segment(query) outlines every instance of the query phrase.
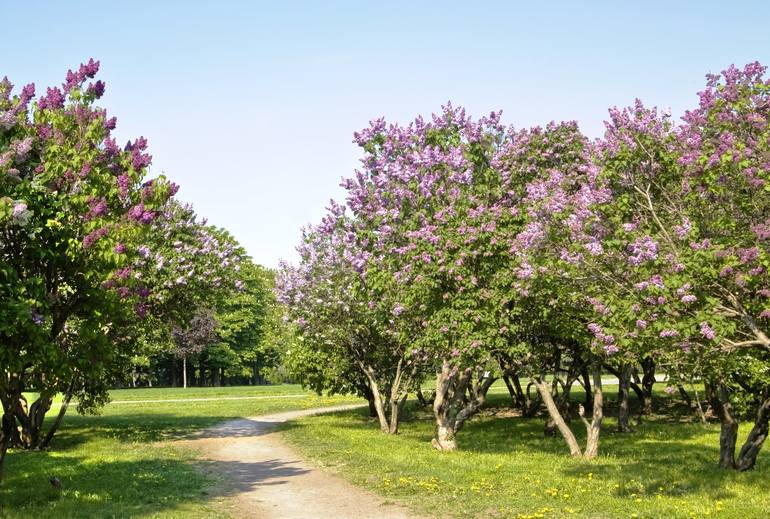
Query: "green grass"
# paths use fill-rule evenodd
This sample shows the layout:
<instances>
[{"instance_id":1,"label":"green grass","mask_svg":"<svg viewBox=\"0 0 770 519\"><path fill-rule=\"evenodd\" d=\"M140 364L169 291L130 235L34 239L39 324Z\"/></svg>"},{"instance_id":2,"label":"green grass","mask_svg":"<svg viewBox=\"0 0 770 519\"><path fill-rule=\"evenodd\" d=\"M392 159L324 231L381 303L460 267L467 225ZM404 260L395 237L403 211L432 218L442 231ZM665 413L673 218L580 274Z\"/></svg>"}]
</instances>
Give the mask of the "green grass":
<instances>
[{"instance_id":1,"label":"green grass","mask_svg":"<svg viewBox=\"0 0 770 519\"><path fill-rule=\"evenodd\" d=\"M49 452L25 452L11 451L6 461L4 481L0 485L0 518L106 518L110 517L205 518L228 517L222 501L226 491L206 464L195 460L195 452L164 443L163 440L177 439L228 419L352 402L348 397L318 397L295 386L280 386L170 389L130 389L110 392L114 401L143 400L142 404L118 403L107 405L100 416L79 416L71 409ZM160 402L156 400L185 398L246 397L273 396L280 398L239 399L212 401ZM53 487L48 480L54 475L63 482L60 490ZM285 398L281 396L298 394L305 396Z\"/></svg>"},{"instance_id":2,"label":"green grass","mask_svg":"<svg viewBox=\"0 0 770 519\"><path fill-rule=\"evenodd\" d=\"M355 483L426 514L447 517L489 517L676 518L709 517L751 519L767 518L770 510L770 455L761 452L755 472L739 473L717 469L719 426L690 422L685 416L669 415L656 415L629 434L615 433L616 420L606 418L599 459L589 462L571 459L561 437L544 438L542 418L527 419L499 414L506 402L503 395L494 395L486 415L474 418L458 436L461 451L440 454L429 445L434 432L431 413L411 407L397 437L382 435L364 410L311 417L282 425L285 436L300 452ZM585 433L581 423L572 424L581 441ZM740 429L745 435L749 424Z\"/></svg>"},{"instance_id":3,"label":"green grass","mask_svg":"<svg viewBox=\"0 0 770 519\"><path fill-rule=\"evenodd\" d=\"M234 398L285 395L304 395L308 393L300 385L292 384L284 384L272 386L234 386L212 387L164 388L143 388L112 390L110 394L112 401L191 398L202 398L229 397Z\"/></svg>"},{"instance_id":4,"label":"green grass","mask_svg":"<svg viewBox=\"0 0 770 519\"><path fill-rule=\"evenodd\" d=\"M234 386L212 387L164 388L137 388L110 390L110 397L112 402L140 400L152 400L200 398L249 398L282 395L287 396L308 394L299 384L284 384L269 386ZM24 393L30 403L37 397L37 393ZM61 402L62 397L60 393L54 399L54 404Z\"/></svg>"}]
</instances>

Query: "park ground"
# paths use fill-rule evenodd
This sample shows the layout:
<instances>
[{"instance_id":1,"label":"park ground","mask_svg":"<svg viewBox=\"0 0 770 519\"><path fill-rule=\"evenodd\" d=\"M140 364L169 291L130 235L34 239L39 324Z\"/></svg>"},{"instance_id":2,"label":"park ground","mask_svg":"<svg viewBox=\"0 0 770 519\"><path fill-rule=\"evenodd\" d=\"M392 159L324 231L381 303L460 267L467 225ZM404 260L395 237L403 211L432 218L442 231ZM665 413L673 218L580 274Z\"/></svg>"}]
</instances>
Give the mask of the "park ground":
<instances>
[{"instance_id":1,"label":"park ground","mask_svg":"<svg viewBox=\"0 0 770 519\"><path fill-rule=\"evenodd\" d=\"M570 459L561 437L544 438L542 417L525 419L509 411L504 387L494 386L488 407L468 424L459 437L460 451L438 454L429 444L433 431L430 411L410 403L398 436L382 435L364 408L304 418L280 425L283 439L311 463L371 491L385 502L402 503L422 516L516 518L582 517L695 518L765 518L770 507L770 463L767 452L760 454L757 469L744 474L717 469L718 426L701 424L670 396L659 391L657 414L643 420L631 434L615 433L613 417L606 419L600 458L591 462ZM227 477L199 458L200 453L169 440L183 439L230 419L361 401L346 397L317 397L294 385L258 387L119 390L112 392L113 403L105 407L101 416L69 415L50 452L13 452L7 462L6 478L0 487L0 517L144 517L193 518L238 516L228 504L235 490L225 482ZM49 477L59 478L60 490L51 485ZM574 422L573 429L580 434L582 426ZM612 416L612 399L607 409Z\"/></svg>"}]
</instances>

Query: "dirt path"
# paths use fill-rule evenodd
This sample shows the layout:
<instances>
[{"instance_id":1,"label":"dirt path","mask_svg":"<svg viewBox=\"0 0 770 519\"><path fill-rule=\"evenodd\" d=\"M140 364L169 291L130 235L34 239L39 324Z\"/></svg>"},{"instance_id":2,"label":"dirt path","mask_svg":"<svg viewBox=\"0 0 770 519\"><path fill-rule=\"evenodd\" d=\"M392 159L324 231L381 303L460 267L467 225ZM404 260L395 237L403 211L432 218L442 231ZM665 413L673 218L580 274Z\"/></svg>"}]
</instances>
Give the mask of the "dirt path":
<instances>
[{"instance_id":1,"label":"dirt path","mask_svg":"<svg viewBox=\"0 0 770 519\"><path fill-rule=\"evenodd\" d=\"M230 502L234 516L238 518L285 519L331 518L340 519L356 519L415 518L404 508L387 502L380 497L356 487L336 476L322 471L305 462L285 444L273 429L279 423L309 415L356 408L359 404L334 407L294 411L226 422L177 443L200 450L202 459L210 463L210 467L224 478L224 492Z\"/></svg>"}]
</instances>

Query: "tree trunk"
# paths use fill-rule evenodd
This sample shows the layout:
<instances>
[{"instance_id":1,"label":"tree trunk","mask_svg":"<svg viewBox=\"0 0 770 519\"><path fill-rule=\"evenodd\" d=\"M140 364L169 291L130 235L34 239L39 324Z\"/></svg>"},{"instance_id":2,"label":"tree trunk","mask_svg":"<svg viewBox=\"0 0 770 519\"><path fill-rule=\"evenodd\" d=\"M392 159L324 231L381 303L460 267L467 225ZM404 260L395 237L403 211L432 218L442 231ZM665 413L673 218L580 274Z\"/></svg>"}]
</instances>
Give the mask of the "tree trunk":
<instances>
[{"instance_id":1,"label":"tree trunk","mask_svg":"<svg viewBox=\"0 0 770 519\"><path fill-rule=\"evenodd\" d=\"M435 449L443 452L447 452L456 450L457 446L454 429L451 424L451 421L447 419L444 415L440 415L437 419L437 429L436 436L431 440L431 444Z\"/></svg>"},{"instance_id":2,"label":"tree trunk","mask_svg":"<svg viewBox=\"0 0 770 519\"><path fill-rule=\"evenodd\" d=\"M603 398L601 374L601 363L598 359L593 362L593 410L592 419L590 423L581 415L586 426L587 430L586 447L583 456L586 459L592 459L598 455L599 447L599 441L603 416Z\"/></svg>"},{"instance_id":3,"label":"tree trunk","mask_svg":"<svg viewBox=\"0 0 770 519\"><path fill-rule=\"evenodd\" d=\"M45 448L49 446L55 433L59 428L68 409L75 387L75 377L73 377L66 391L58 414L54 422L49 429L46 435L40 445L41 448Z\"/></svg>"},{"instance_id":4,"label":"tree trunk","mask_svg":"<svg viewBox=\"0 0 770 519\"><path fill-rule=\"evenodd\" d=\"M472 384L473 378L473 371L470 367L462 370L455 366L451 366L448 361L444 359L441 369L437 372L435 398L433 403L434 415L436 422L436 435L430 443L439 451L451 451L457 449L456 436L468 419L475 415L484 403L489 388L496 379L482 370L477 370L476 382ZM470 393L466 399L466 391Z\"/></svg>"},{"instance_id":5,"label":"tree trunk","mask_svg":"<svg viewBox=\"0 0 770 519\"><path fill-rule=\"evenodd\" d=\"M512 407L516 409L524 409L526 405L526 399L517 374L513 374L506 374L502 377L510 394Z\"/></svg>"},{"instance_id":6,"label":"tree trunk","mask_svg":"<svg viewBox=\"0 0 770 519\"><path fill-rule=\"evenodd\" d=\"M513 383L514 388L516 392L515 402L518 408L523 409L526 405L526 397L520 382L518 373L515 373L509 377Z\"/></svg>"},{"instance_id":7,"label":"tree trunk","mask_svg":"<svg viewBox=\"0 0 770 519\"><path fill-rule=\"evenodd\" d=\"M403 357L398 360L392 380L385 380L385 390L389 390L389 395L384 395L380 388L377 374L372 367L360 360L356 360L357 365L364 375L372 394L373 404L378 418L381 431L390 434L396 434L398 430L399 417L408 395L408 389L417 367L413 366L411 372L405 374L405 369L409 364Z\"/></svg>"},{"instance_id":8,"label":"tree trunk","mask_svg":"<svg viewBox=\"0 0 770 519\"><path fill-rule=\"evenodd\" d=\"M570 397L571 387L574 381L568 376L566 383L562 382L554 374L554 381L552 384L552 395L558 411L567 425L571 424L570 405ZM544 429L544 435L549 438L555 434L556 424L549 414ZM557 392L560 382L562 389L561 395Z\"/></svg>"},{"instance_id":9,"label":"tree trunk","mask_svg":"<svg viewBox=\"0 0 770 519\"><path fill-rule=\"evenodd\" d=\"M585 408L593 408L593 396L591 384L590 379L590 375L587 366L584 366L581 374L583 381L583 385L585 393Z\"/></svg>"},{"instance_id":10,"label":"tree trunk","mask_svg":"<svg viewBox=\"0 0 770 519\"><path fill-rule=\"evenodd\" d=\"M368 385L372 395L372 401L374 409L378 418L380 428L382 432L389 433L390 428L385 410L385 406L374 371L370 366L366 366L362 363L358 362L359 367L366 377Z\"/></svg>"},{"instance_id":11,"label":"tree trunk","mask_svg":"<svg viewBox=\"0 0 770 519\"><path fill-rule=\"evenodd\" d=\"M551 393L551 390L541 377L533 377L532 381L541 397L551 418L562 435L568 446L572 456L581 456L582 452L574 434L565 421L560 413Z\"/></svg>"},{"instance_id":12,"label":"tree trunk","mask_svg":"<svg viewBox=\"0 0 770 519\"><path fill-rule=\"evenodd\" d=\"M16 427L15 418L10 409L5 409L5 410L2 416L2 421L0 431L0 482L2 482L4 473L4 462L6 457L7 451L14 436L13 432Z\"/></svg>"},{"instance_id":13,"label":"tree trunk","mask_svg":"<svg viewBox=\"0 0 770 519\"><path fill-rule=\"evenodd\" d=\"M715 388L711 384L707 384L707 396L712 407L720 420L720 443L719 466L722 468L728 468L733 469L736 467L735 458L735 453L737 438L738 426L738 422L734 417L728 391L725 385L720 381Z\"/></svg>"},{"instance_id":14,"label":"tree trunk","mask_svg":"<svg viewBox=\"0 0 770 519\"><path fill-rule=\"evenodd\" d=\"M423 394L420 387L417 387L415 392L420 406L425 407L426 407L428 403Z\"/></svg>"},{"instance_id":15,"label":"tree trunk","mask_svg":"<svg viewBox=\"0 0 770 519\"><path fill-rule=\"evenodd\" d=\"M746 471L754 468L757 457L768 434L769 423L770 419L770 397L766 397L759 408L754 425L740 451L736 466L739 471Z\"/></svg>"},{"instance_id":16,"label":"tree trunk","mask_svg":"<svg viewBox=\"0 0 770 519\"><path fill-rule=\"evenodd\" d=\"M630 405L629 396L630 398L629 389L632 367L631 363L625 363L620 369L618 400L619 404L618 411L618 431L622 433L627 433L631 431L629 424Z\"/></svg>"},{"instance_id":17,"label":"tree trunk","mask_svg":"<svg viewBox=\"0 0 770 519\"><path fill-rule=\"evenodd\" d=\"M401 412L408 396L408 389L412 380L416 373L414 366L411 373L406 373L406 369L403 358L398 362L395 374L390 388L389 405L391 414L388 432L390 434L397 434Z\"/></svg>"},{"instance_id":18,"label":"tree trunk","mask_svg":"<svg viewBox=\"0 0 770 519\"><path fill-rule=\"evenodd\" d=\"M369 417L373 418L378 416L377 414L377 410L375 405L373 393L368 384L358 384L358 390L366 399L368 403L369 413Z\"/></svg>"},{"instance_id":19,"label":"tree trunk","mask_svg":"<svg viewBox=\"0 0 770 519\"><path fill-rule=\"evenodd\" d=\"M369 411L369 417L376 417L378 416L377 409L373 396L367 398Z\"/></svg>"},{"instance_id":20,"label":"tree trunk","mask_svg":"<svg viewBox=\"0 0 770 519\"><path fill-rule=\"evenodd\" d=\"M187 369L186 356L182 356L182 368L183 384L183 388L187 388Z\"/></svg>"},{"instance_id":21,"label":"tree trunk","mask_svg":"<svg viewBox=\"0 0 770 519\"><path fill-rule=\"evenodd\" d=\"M642 381L643 403L643 412L646 416L652 414L653 408L653 387L656 380L655 375L656 365L653 359L649 358L645 358L641 362L643 373Z\"/></svg>"},{"instance_id":22,"label":"tree trunk","mask_svg":"<svg viewBox=\"0 0 770 519\"><path fill-rule=\"evenodd\" d=\"M21 427L20 442L19 447L28 450L34 450L40 448L42 427L45 415L50 409L52 402L52 394L49 392L43 392L33 403L27 410L26 400L23 396L19 395L16 401L15 411L17 420Z\"/></svg>"},{"instance_id":23,"label":"tree trunk","mask_svg":"<svg viewBox=\"0 0 770 519\"><path fill-rule=\"evenodd\" d=\"M506 386L510 396L511 400L511 405L516 408L517 404L517 395L510 378L507 374L503 374L502 378Z\"/></svg>"}]
</instances>

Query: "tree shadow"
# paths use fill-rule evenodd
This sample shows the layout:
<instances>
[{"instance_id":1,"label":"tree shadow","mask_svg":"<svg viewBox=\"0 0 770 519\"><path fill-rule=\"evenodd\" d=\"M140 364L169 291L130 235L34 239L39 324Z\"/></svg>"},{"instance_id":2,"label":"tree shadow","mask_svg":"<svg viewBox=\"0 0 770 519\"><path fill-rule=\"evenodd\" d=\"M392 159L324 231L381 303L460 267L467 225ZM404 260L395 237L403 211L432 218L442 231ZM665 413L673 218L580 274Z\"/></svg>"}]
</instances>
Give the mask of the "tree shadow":
<instances>
[{"instance_id":1,"label":"tree shadow","mask_svg":"<svg viewBox=\"0 0 770 519\"><path fill-rule=\"evenodd\" d=\"M602 434L600 455L596 460L586 461L569 457L566 444L558 431L551 438L544 435L545 417L526 418L519 416L494 415L497 410L493 405L493 413L474 417L458 434L459 454L486 455L493 459L515 452L532 453L534 459L546 454L553 465L549 470L561 472L565 480L586 480L589 476L608 484L611 493L619 497L663 495L668 496L704 494L716 500L734 497L741 486L751 486L766 493L766 482L770 474L770 459L767 452L761 453L757 468L746 473L720 469L717 464L719 450L717 425L687 420L686 412L681 415L648 417L629 434L616 431L616 420L609 416L605 419ZM388 442L398 442L411 452L431 450L430 441L433 435L432 415L420 412L417 407L411 405L408 409L412 419L397 437L383 436L380 441L386 451ZM331 428L340 430L339 437L376 431L376 423L371 422L364 411L337 413L344 420L331 421ZM580 419L575 417L571 426L579 442L584 443L586 432ZM282 429L314 426L297 421L281 425Z\"/></svg>"},{"instance_id":2,"label":"tree shadow","mask_svg":"<svg viewBox=\"0 0 770 519\"><path fill-rule=\"evenodd\" d=\"M285 484L290 478L305 474L307 470L276 458L262 462L218 461L190 461L165 457L150 457L141 460L123 461L94 460L89 458L73 456L58 456L54 453L40 451L15 453L7 459L6 478L0 486L0 517L130 517L150 515L179 508L201 507L213 499L237 495L252 491L260 486ZM50 478L56 478L56 487L51 483Z\"/></svg>"},{"instance_id":3,"label":"tree shadow","mask_svg":"<svg viewBox=\"0 0 770 519\"><path fill-rule=\"evenodd\" d=\"M93 461L73 456L59 457L47 452L24 452L7 458L6 478L0 486L0 507L3 512L0 516L21 517L92 517L133 516L173 509L183 504L202 503L210 497L202 491L208 479L197 472L192 465L180 460L150 459L131 461ZM54 477L56 486L50 481Z\"/></svg>"},{"instance_id":4,"label":"tree shadow","mask_svg":"<svg viewBox=\"0 0 770 519\"><path fill-rule=\"evenodd\" d=\"M323 414L334 415L340 413L360 413L363 406L356 403L334 411L329 411L323 408L318 408L314 413L308 414L308 410L300 410L277 413L262 417L244 418L229 420L216 426L200 430L190 434L184 439L210 439L234 437L250 437L259 436L273 432L282 425L303 417Z\"/></svg>"},{"instance_id":5,"label":"tree shadow","mask_svg":"<svg viewBox=\"0 0 770 519\"><path fill-rule=\"evenodd\" d=\"M255 437L274 432L277 426L285 421L284 420L266 419L253 418L253 419L243 418L241 419L229 420L216 426L190 433L183 438L186 440L211 439L222 438Z\"/></svg>"},{"instance_id":6,"label":"tree shadow","mask_svg":"<svg viewBox=\"0 0 770 519\"><path fill-rule=\"evenodd\" d=\"M261 486L269 486L286 484L290 478L308 473L309 470L294 466L296 462L273 459L259 462L221 461L203 461L195 463L207 472L226 476L226 480L218 494L222 496L236 495L250 492Z\"/></svg>"}]
</instances>

